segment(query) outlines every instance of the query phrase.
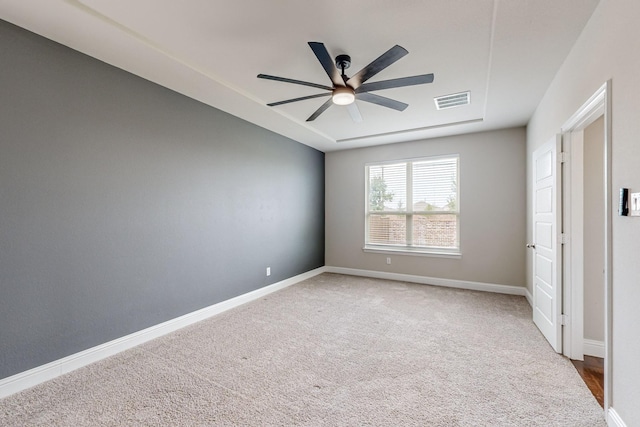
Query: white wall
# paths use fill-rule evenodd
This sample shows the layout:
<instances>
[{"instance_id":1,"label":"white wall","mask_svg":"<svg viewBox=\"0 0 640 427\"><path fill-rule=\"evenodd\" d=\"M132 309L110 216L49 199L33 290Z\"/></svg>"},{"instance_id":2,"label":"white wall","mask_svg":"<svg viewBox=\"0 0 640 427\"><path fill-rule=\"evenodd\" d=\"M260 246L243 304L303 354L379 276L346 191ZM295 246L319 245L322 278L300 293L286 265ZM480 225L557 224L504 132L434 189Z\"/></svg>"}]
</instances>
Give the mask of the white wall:
<instances>
[{"instance_id":1,"label":"white wall","mask_svg":"<svg viewBox=\"0 0 640 427\"><path fill-rule=\"evenodd\" d=\"M602 0L544 96L527 128L527 154L529 159L533 150L557 133L564 122L608 79L612 79L612 167L613 207L617 206L617 188L626 187L640 191L640 169L638 165L640 158L640 121L638 117L640 113L640 56L638 52L640 4L637 0ZM614 213L613 222L613 263L612 267L613 291L612 406L628 426L640 425L640 332L640 261L640 218L619 217ZM527 286L531 290L531 280L527 274ZM529 217L527 229L530 237L531 222ZM530 182L528 184L528 200L531 200ZM527 259L529 273L531 259Z\"/></svg>"},{"instance_id":2,"label":"white wall","mask_svg":"<svg viewBox=\"0 0 640 427\"><path fill-rule=\"evenodd\" d=\"M504 130L326 153L325 161L326 199L326 231L325 262L327 266L342 267L504 285L525 286L525 181L525 132L524 127ZM386 254L364 253L365 163L377 161L449 154L460 154L460 195L461 259L455 259L391 254L392 264L386 265Z\"/></svg>"}]
</instances>

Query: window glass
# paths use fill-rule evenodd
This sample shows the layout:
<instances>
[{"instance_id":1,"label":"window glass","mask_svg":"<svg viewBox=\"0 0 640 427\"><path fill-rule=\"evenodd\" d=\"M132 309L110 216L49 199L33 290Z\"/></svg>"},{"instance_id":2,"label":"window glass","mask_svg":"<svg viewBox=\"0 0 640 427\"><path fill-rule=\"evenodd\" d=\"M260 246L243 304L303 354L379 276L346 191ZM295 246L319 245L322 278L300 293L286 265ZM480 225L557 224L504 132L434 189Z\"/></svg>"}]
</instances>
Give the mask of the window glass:
<instances>
[{"instance_id":1,"label":"window glass","mask_svg":"<svg viewBox=\"0 0 640 427\"><path fill-rule=\"evenodd\" d=\"M366 165L367 186L366 191L366 237L365 248L389 248L428 252L432 251L457 252L459 248L459 196L458 167L459 159L457 155L443 157L425 158Z\"/></svg>"}]
</instances>

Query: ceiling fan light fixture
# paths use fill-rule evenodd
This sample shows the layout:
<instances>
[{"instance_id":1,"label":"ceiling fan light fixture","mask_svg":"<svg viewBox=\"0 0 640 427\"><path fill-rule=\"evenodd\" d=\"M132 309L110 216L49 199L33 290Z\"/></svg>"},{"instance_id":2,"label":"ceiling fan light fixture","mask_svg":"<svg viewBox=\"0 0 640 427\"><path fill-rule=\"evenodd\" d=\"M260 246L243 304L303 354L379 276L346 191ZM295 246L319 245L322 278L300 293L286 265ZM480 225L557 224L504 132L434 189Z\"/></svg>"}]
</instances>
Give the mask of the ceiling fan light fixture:
<instances>
[{"instance_id":1,"label":"ceiling fan light fixture","mask_svg":"<svg viewBox=\"0 0 640 427\"><path fill-rule=\"evenodd\" d=\"M354 90L349 87L338 87L333 90L332 99L333 103L337 105L349 105L355 101L355 95Z\"/></svg>"}]
</instances>

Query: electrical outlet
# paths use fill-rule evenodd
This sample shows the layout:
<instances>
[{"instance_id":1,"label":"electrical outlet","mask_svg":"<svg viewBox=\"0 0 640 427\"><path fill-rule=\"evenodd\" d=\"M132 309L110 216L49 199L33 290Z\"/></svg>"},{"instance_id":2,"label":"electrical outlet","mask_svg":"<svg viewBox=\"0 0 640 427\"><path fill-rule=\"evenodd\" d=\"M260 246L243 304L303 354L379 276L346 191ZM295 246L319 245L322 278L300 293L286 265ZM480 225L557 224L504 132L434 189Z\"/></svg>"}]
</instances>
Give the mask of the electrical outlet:
<instances>
[{"instance_id":1,"label":"electrical outlet","mask_svg":"<svg viewBox=\"0 0 640 427\"><path fill-rule=\"evenodd\" d=\"M391 257L387 257L386 260L386 264L389 265L391 264Z\"/></svg>"},{"instance_id":2,"label":"electrical outlet","mask_svg":"<svg viewBox=\"0 0 640 427\"><path fill-rule=\"evenodd\" d=\"M270 276L271 272L271 271L270 267L267 267L266 270L266 276Z\"/></svg>"}]
</instances>

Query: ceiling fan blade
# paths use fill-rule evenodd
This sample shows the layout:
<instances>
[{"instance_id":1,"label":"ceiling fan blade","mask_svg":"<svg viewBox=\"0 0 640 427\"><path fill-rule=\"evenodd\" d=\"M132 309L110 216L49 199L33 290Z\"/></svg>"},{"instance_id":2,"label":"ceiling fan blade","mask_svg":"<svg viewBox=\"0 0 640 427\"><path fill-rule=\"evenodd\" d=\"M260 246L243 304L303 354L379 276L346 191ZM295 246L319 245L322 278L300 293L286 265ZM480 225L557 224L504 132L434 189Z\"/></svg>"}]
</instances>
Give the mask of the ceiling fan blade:
<instances>
[{"instance_id":1,"label":"ceiling fan blade","mask_svg":"<svg viewBox=\"0 0 640 427\"><path fill-rule=\"evenodd\" d=\"M352 103L347 105L347 109L353 121L357 123L362 122L362 117L360 111L355 102Z\"/></svg>"},{"instance_id":2,"label":"ceiling fan blade","mask_svg":"<svg viewBox=\"0 0 640 427\"><path fill-rule=\"evenodd\" d=\"M389 108L399 111L404 111L408 106L408 104L404 103L388 98L366 92L362 93L356 94L356 98L363 101L372 103Z\"/></svg>"},{"instance_id":3,"label":"ceiling fan blade","mask_svg":"<svg viewBox=\"0 0 640 427\"><path fill-rule=\"evenodd\" d=\"M333 102L331 98L323 104L306 120L307 122L315 120L315 119L333 104Z\"/></svg>"},{"instance_id":4,"label":"ceiling fan blade","mask_svg":"<svg viewBox=\"0 0 640 427\"><path fill-rule=\"evenodd\" d=\"M367 80L408 54L407 50L398 45L397 44L372 62L349 79L347 83L353 88L356 89Z\"/></svg>"},{"instance_id":5,"label":"ceiling fan blade","mask_svg":"<svg viewBox=\"0 0 640 427\"><path fill-rule=\"evenodd\" d=\"M327 86L313 83L309 82L280 77L270 75L260 74L256 76L259 78L266 79L290 83L317 88L331 91L334 88Z\"/></svg>"},{"instance_id":6,"label":"ceiling fan blade","mask_svg":"<svg viewBox=\"0 0 640 427\"><path fill-rule=\"evenodd\" d=\"M392 88L396 88L423 84L432 83L434 79L434 74L424 74L415 76L400 78L363 84L357 88L356 93L360 93L380 90Z\"/></svg>"},{"instance_id":7,"label":"ceiling fan blade","mask_svg":"<svg viewBox=\"0 0 640 427\"><path fill-rule=\"evenodd\" d=\"M281 101L267 104L267 106L276 106L285 104L295 102L311 99L322 97L330 96L332 94L330 93L324 93L320 94L317 94L291 99Z\"/></svg>"},{"instance_id":8,"label":"ceiling fan blade","mask_svg":"<svg viewBox=\"0 0 640 427\"><path fill-rule=\"evenodd\" d=\"M317 42L308 42L309 45L334 85L338 86L344 84L339 72L336 67L332 58L329 54L326 48L323 43Z\"/></svg>"}]
</instances>

